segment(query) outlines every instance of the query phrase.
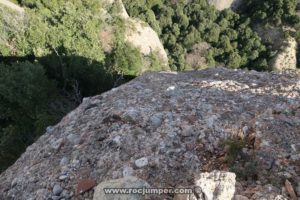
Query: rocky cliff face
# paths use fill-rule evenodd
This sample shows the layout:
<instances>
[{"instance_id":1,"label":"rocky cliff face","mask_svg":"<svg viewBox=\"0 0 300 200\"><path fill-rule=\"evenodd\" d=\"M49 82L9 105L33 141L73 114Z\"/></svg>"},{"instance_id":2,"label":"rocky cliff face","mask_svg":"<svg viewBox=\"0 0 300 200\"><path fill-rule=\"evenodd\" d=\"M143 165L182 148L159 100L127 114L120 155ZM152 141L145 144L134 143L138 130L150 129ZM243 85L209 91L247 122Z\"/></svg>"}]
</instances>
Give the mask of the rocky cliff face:
<instances>
[{"instance_id":1,"label":"rocky cliff face","mask_svg":"<svg viewBox=\"0 0 300 200\"><path fill-rule=\"evenodd\" d=\"M270 63L272 70L280 71L283 70L293 70L297 69L297 49L298 45L296 39L292 37L288 36L288 37L285 36L286 32L293 32L297 31L289 27L282 27L264 26L257 24L254 28L254 29L266 44L271 44L273 47L277 52L273 59L272 59Z\"/></svg>"},{"instance_id":2,"label":"rocky cliff face","mask_svg":"<svg viewBox=\"0 0 300 200\"><path fill-rule=\"evenodd\" d=\"M153 53L157 55L161 62L161 66L163 71L170 70L168 63L168 57L166 52L161 42L157 33L146 23L138 19L131 18L128 14L121 0L106 0L105 2L109 5L118 4L120 8L119 16L124 20L125 24L125 31L124 38L125 36L125 41L133 45L138 48L143 55L148 56ZM108 45L104 45L104 49L111 50L111 48L109 44L107 35L112 35L114 31L104 31L102 34L102 43ZM149 70L146 65L141 67L141 74L145 71ZM103 12L108 15L110 14L106 11Z\"/></svg>"},{"instance_id":3,"label":"rocky cliff face","mask_svg":"<svg viewBox=\"0 0 300 200\"><path fill-rule=\"evenodd\" d=\"M207 0L207 2L211 5L215 6L217 8L215 9L221 10L228 9L226 8L231 8L236 9L242 2L242 0Z\"/></svg>"},{"instance_id":4,"label":"rocky cliff face","mask_svg":"<svg viewBox=\"0 0 300 200\"><path fill-rule=\"evenodd\" d=\"M276 56L272 61L272 66L274 70L295 70L297 67L297 47L298 45L296 40L297 39L289 37L285 42L285 43L281 48L281 49Z\"/></svg>"},{"instance_id":5,"label":"rocky cliff face","mask_svg":"<svg viewBox=\"0 0 300 200\"><path fill-rule=\"evenodd\" d=\"M24 11L25 10L21 7L7 0L0 0L0 5L2 5L13 10L18 12L19 13L23 13Z\"/></svg>"},{"instance_id":6,"label":"rocky cliff face","mask_svg":"<svg viewBox=\"0 0 300 200\"><path fill-rule=\"evenodd\" d=\"M217 68L196 72L174 73L147 73L124 85L98 96L86 98L80 106L62 119L60 123L52 127L48 127L46 133L30 146L14 165L0 175L0 199L28 200L33 199L92 199L94 195L93 187L99 184L98 189L108 184L123 185L121 178L131 176L138 177L138 182L133 182L134 187L138 183L155 187L178 187L197 186L202 188L202 195L193 195L193 199L230 199L234 193L238 199L284 199L300 197L300 80L297 75L285 73L261 73L254 71L231 70L223 68ZM188 199L188 196L178 196L164 194L151 199ZM235 185L235 175L223 175L218 172L212 174L200 173L214 170L233 171L237 176ZM103 194L95 193L94 199L104 198ZM111 179L118 179L105 183L100 183ZM213 183L203 184L213 179ZM212 197L219 194L219 198ZM212 189L218 187L224 189Z\"/></svg>"},{"instance_id":7,"label":"rocky cliff face","mask_svg":"<svg viewBox=\"0 0 300 200\"><path fill-rule=\"evenodd\" d=\"M137 19L133 19L129 18L127 21L127 26L125 36L125 40L140 49L141 53L146 56L152 54L150 53L155 53L159 56L159 60L161 61L162 66L164 70L168 70L169 69L168 64L168 57L166 52L157 34L149 25L142 21ZM146 71L148 69L146 68L142 68L142 72Z\"/></svg>"}]
</instances>

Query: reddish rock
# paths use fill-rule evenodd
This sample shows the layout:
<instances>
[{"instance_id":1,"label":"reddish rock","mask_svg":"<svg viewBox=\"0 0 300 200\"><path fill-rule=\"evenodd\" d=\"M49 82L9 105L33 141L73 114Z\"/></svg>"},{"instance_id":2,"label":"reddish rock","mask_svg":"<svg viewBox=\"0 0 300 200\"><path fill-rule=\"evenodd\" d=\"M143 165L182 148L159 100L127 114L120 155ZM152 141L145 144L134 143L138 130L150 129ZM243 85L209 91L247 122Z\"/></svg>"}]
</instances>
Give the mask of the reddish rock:
<instances>
[{"instance_id":1,"label":"reddish rock","mask_svg":"<svg viewBox=\"0 0 300 200\"><path fill-rule=\"evenodd\" d=\"M97 184L96 180L90 179L82 179L80 180L79 180L76 192L76 196L77 195L84 193L88 191L97 185Z\"/></svg>"},{"instance_id":2,"label":"reddish rock","mask_svg":"<svg viewBox=\"0 0 300 200\"><path fill-rule=\"evenodd\" d=\"M290 181L286 180L285 183L285 187L288 192L290 196L293 200L297 200L297 197L293 188L292 183L291 185Z\"/></svg>"}]
</instances>

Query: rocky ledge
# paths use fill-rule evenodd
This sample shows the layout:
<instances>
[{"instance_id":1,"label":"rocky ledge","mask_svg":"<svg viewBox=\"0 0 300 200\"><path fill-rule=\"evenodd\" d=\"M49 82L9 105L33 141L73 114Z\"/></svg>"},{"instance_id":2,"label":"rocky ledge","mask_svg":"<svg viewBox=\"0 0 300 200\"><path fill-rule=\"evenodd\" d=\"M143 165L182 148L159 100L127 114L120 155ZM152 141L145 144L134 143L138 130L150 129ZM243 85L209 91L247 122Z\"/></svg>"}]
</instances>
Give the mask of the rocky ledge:
<instances>
[{"instance_id":1,"label":"rocky ledge","mask_svg":"<svg viewBox=\"0 0 300 200\"><path fill-rule=\"evenodd\" d=\"M300 78L294 73L263 73L254 71L232 70L220 68L195 72L175 73L147 73L124 85L98 96L86 98L80 106L62 119L56 126L48 127L46 133L42 136L8 169L0 175L0 199L28 200L33 199L117 199L103 194L101 188L126 185L163 188L168 187L172 188L197 186L201 189L197 194L183 195L166 194L157 196L125 197L120 199L206 199L231 199L234 194L234 199L299 199L300 191Z\"/></svg>"}]
</instances>

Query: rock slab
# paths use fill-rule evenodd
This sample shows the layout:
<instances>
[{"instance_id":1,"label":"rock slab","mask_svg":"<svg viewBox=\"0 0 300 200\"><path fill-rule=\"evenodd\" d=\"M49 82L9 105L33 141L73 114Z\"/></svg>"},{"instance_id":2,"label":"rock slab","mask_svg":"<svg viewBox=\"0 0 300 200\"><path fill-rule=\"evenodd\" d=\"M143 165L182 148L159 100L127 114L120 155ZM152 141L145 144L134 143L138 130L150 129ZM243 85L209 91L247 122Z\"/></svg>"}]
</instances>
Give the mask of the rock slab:
<instances>
[{"instance_id":1,"label":"rock slab","mask_svg":"<svg viewBox=\"0 0 300 200\"><path fill-rule=\"evenodd\" d=\"M95 190L93 200L116 200L114 199L123 200L144 200L145 196L141 194L134 194L133 192L129 192L129 194L110 194L104 190L107 189L122 189L126 188L131 189L145 188L150 187L148 183L138 178L134 177L126 177L124 178L106 181L103 182L98 185Z\"/></svg>"},{"instance_id":2,"label":"rock slab","mask_svg":"<svg viewBox=\"0 0 300 200\"><path fill-rule=\"evenodd\" d=\"M255 144L242 148L242 153L255 158L257 168L250 172L257 176L257 181L241 183L243 187L237 195L243 195L252 200L259 199L269 196L273 200L278 194L288 199L289 193L281 190L286 179L290 181L298 198L300 198L298 184L300 180L300 157L297 144L300 144L300 80L298 74L287 72L275 72L271 73L220 68L199 71L176 73L159 73L149 72L119 87L95 97L85 98L82 104L66 116L49 131L44 134L33 144L27 148L25 153L9 168L0 175L0 199L22 200L27 199L49 199L53 196L72 200L93 199L94 190L87 191L77 198L76 191L80 179L94 179L98 184L106 180L117 179L129 176L135 176L149 183L151 187L162 188L194 185L194 174L219 170L225 150L219 142L233 137L248 138ZM77 134L82 140L76 145L67 139L70 134ZM172 199L175 195L163 195L156 199ZM53 186L59 184L62 189L53 192ZM280 184L273 187L267 185L274 182ZM247 162L240 166L253 166ZM204 191L210 191L203 185ZM140 158L147 158L136 163ZM246 176L249 171L242 171ZM208 181L208 176L202 178ZM251 186L255 186L255 191Z\"/></svg>"},{"instance_id":3,"label":"rock slab","mask_svg":"<svg viewBox=\"0 0 300 200\"><path fill-rule=\"evenodd\" d=\"M209 173L201 173L199 178L195 181L195 185L199 187L204 195L204 199L207 200L232 200L234 196L235 190L236 176L234 173L217 171L213 171Z\"/></svg>"}]
</instances>

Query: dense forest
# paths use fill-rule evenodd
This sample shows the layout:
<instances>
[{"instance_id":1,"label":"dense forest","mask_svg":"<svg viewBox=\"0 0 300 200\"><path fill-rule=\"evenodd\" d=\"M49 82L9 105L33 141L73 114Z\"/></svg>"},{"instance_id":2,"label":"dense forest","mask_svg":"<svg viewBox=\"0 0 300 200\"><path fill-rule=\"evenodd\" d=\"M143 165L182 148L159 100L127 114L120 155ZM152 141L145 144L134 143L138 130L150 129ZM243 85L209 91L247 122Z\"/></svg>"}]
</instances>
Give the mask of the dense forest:
<instances>
[{"instance_id":1,"label":"dense forest","mask_svg":"<svg viewBox=\"0 0 300 200\"><path fill-rule=\"evenodd\" d=\"M47 126L55 124L68 112L81 103L83 97L99 94L123 83L137 75L144 59L139 49L124 41L125 22L118 14L120 7L117 3L107 7L104 1L94 0L20 0L16 2L27 9L25 17L6 8L0 6L0 136L0 171L8 167L25 149L29 145L45 132ZM124 0L123 2L129 15L147 22L158 34L163 45L168 54L170 68L177 71L206 68L223 65L232 68L243 68L259 70L271 70L269 62L276 52L272 45L263 42L252 27L258 23L264 26L290 26L296 31L286 32L296 38L300 45L300 17L296 14L298 0L250 0L235 11L228 9L218 11L204 0L194 0L190 1L180 0L169 1L165 0ZM99 39L99 32L108 26L112 27L114 33L112 50L106 53ZM151 66L159 71L159 60L154 55L151 59ZM112 17L108 20L102 17L104 7Z\"/></svg>"},{"instance_id":2,"label":"dense forest","mask_svg":"<svg viewBox=\"0 0 300 200\"><path fill-rule=\"evenodd\" d=\"M224 10L220 12L208 4L205 0L181 1L151 0L153 1L141 0L135 1L125 0L124 3L130 15L140 18L146 21L158 32L163 43L169 54L170 63L174 70L183 70L192 68L197 69L216 65L216 63L221 63L232 68L246 68L260 70L270 70L268 62L274 54L272 48L262 42L258 35L252 29L253 23L261 23L265 25L272 24L277 26L284 25L288 25L294 27L299 30L300 20L296 13L297 0L266 0L262 1L258 0L251 0L241 6L238 13L228 9ZM202 63L204 66L186 63L186 55L198 51L197 47L203 46L203 42L208 43L212 48L205 52L206 62ZM298 39L300 34L298 30Z\"/></svg>"}]
</instances>

